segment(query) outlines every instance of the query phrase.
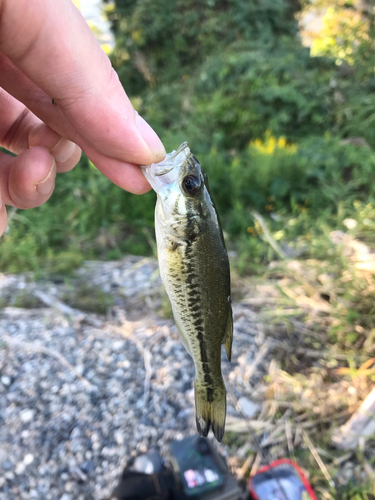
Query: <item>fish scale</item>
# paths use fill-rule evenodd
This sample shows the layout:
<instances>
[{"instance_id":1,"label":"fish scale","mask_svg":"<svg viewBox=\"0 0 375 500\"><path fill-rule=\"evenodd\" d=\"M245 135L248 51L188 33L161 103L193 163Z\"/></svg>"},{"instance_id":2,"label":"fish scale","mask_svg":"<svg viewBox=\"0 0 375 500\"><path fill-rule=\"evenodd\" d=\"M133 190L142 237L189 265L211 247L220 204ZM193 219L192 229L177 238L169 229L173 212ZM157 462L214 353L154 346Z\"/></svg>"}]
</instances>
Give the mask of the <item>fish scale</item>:
<instances>
[{"instance_id":1,"label":"fish scale","mask_svg":"<svg viewBox=\"0 0 375 500\"><path fill-rule=\"evenodd\" d=\"M233 325L230 295L230 276L229 263L218 216L208 188L207 178L195 156L191 154L188 144L184 142L178 150L171 153L162 162L141 168L157 195L157 202L155 212L155 225L160 273L172 306L173 313L179 333L185 347L193 359L196 373L195 383L196 420L198 432L206 437L211 427L217 440L221 441L224 432L226 411L226 392L221 372L221 347L223 343L230 361L233 330Z\"/></svg>"}]
</instances>

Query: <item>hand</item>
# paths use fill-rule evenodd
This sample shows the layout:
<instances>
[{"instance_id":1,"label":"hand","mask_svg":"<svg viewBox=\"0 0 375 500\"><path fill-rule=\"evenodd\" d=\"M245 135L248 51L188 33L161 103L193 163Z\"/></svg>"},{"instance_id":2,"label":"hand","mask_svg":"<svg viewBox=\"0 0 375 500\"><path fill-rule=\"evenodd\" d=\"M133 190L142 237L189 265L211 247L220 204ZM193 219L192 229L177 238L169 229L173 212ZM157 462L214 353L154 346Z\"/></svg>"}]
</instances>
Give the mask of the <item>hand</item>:
<instances>
[{"instance_id":1,"label":"hand","mask_svg":"<svg viewBox=\"0 0 375 500\"><path fill-rule=\"evenodd\" d=\"M5 204L21 208L31 208L43 204L51 195L54 187L56 172L65 172L73 168L79 160L82 149L99 170L113 182L124 189L139 195L151 189L137 165L161 161L165 155L165 149L154 131L135 111L123 89L109 60L100 47L82 16L70 0L0 0L0 145L19 155L15 158L0 152L0 236L6 228L6 215Z\"/></svg>"}]
</instances>

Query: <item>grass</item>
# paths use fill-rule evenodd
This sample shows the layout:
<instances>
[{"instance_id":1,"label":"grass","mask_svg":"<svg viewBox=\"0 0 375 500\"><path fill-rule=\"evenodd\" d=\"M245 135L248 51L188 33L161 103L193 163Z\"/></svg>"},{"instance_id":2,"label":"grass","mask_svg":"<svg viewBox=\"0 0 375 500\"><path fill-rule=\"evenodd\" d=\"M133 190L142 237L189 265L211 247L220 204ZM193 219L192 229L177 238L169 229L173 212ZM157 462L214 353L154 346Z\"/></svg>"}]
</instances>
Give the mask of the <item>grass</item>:
<instances>
[{"instance_id":1,"label":"grass","mask_svg":"<svg viewBox=\"0 0 375 500\"><path fill-rule=\"evenodd\" d=\"M112 295L103 291L98 287L93 287L92 285L85 282L76 283L71 281L67 283L66 287L67 289L62 296L63 303L66 303L72 307L82 311L95 313L105 315L114 302L114 299Z\"/></svg>"},{"instance_id":2,"label":"grass","mask_svg":"<svg viewBox=\"0 0 375 500\"><path fill-rule=\"evenodd\" d=\"M363 228L373 223L374 206L354 203L353 220L342 219L343 228L347 231L322 232L316 245L319 252L308 246L309 240L305 241L310 258L299 257L274 260L262 278L245 278L258 306L256 323L262 325L265 335L271 342L271 363L254 395L262 405L262 417L272 425L266 436L259 434L258 438L270 439L266 461L289 456L307 471L312 485L319 498L330 500L341 498L350 499L374 499L375 436L366 440L366 444L349 453L336 449L331 441L332 435L356 410L375 385L375 345L374 341L375 323L374 307L375 267L374 244L372 237L366 239ZM316 461L304 435L305 431L314 449L324 462L329 476L335 480L335 488L330 487L326 476ZM232 448L238 448L248 442L254 446L252 438L242 434L242 441L229 433L225 442ZM267 243L279 234L271 231ZM291 241L280 239L279 243L290 245ZM290 428L291 440L286 431L286 421ZM296 217L292 227L303 222ZM266 234L257 232L257 237L264 238Z\"/></svg>"},{"instance_id":3,"label":"grass","mask_svg":"<svg viewBox=\"0 0 375 500\"><path fill-rule=\"evenodd\" d=\"M262 240L262 231L252 214L254 208L264 215L275 240L286 247L289 254L324 257L330 249L328 234L334 229L344 230L343 221L350 217L359 222L353 234L373 241L374 215L371 202L375 203L375 155L370 150L349 144L343 145L337 138L310 138L294 145L268 134L263 141L252 141L244 151L219 151L214 148L200 153L199 158L209 176L211 189L227 236L228 248L237 254L235 264L239 274L259 274L277 256L272 248ZM153 251L153 219L155 194L151 192L142 196L132 195L111 184L84 156L80 163L72 172L58 176L55 192L47 204L35 209L26 211L10 209L9 214L9 229L0 241L0 270L9 272L32 271L38 274L70 274L86 259L119 259L123 254L150 255Z\"/></svg>"},{"instance_id":4,"label":"grass","mask_svg":"<svg viewBox=\"0 0 375 500\"><path fill-rule=\"evenodd\" d=\"M86 259L116 259L127 253L142 254L150 253L150 248L145 235L138 228L152 225L153 217L154 195L151 193L142 197L137 197L125 192L112 184L84 158L73 172L58 176L55 192L47 204L32 210L10 210L10 218L8 230L2 238L0 245L0 269L10 272L31 271L39 275L48 274L71 274Z\"/></svg>"},{"instance_id":5,"label":"grass","mask_svg":"<svg viewBox=\"0 0 375 500\"><path fill-rule=\"evenodd\" d=\"M31 293L26 290L21 290L20 292L16 293L11 302L11 304L13 307L29 309L33 309L35 308L42 307L43 305L38 298Z\"/></svg>"}]
</instances>

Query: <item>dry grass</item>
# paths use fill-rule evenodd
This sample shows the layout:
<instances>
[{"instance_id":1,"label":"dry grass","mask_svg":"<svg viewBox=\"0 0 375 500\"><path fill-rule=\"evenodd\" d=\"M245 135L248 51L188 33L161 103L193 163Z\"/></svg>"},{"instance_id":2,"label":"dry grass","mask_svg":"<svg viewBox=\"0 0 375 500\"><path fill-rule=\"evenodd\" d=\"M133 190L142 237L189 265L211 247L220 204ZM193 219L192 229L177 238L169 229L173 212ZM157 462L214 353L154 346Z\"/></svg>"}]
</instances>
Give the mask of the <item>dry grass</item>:
<instances>
[{"instance_id":1,"label":"dry grass","mask_svg":"<svg viewBox=\"0 0 375 500\"><path fill-rule=\"evenodd\" d=\"M346 234L335 232L330 235L335 246L330 260L285 260L271 265L265 279L249 285L250 291L240 303L251 310L251 321L255 323L264 342L259 351L259 363L256 359L247 370L247 381L250 386L254 375L262 381L254 386L253 397L263 404L257 420L244 423L237 422L237 429L243 432L250 432L253 451L263 449L263 461L289 456L296 459L307 471L319 498L370 498L375 492L370 486L366 497L366 483L374 484L375 454L375 439L367 438L360 439L357 449L352 451L337 450L331 442L332 433L348 420L375 386L375 255L368 246ZM241 478L245 467L249 473L249 459L235 468ZM229 418L229 429L236 429L236 424ZM360 496L349 494L358 487Z\"/></svg>"}]
</instances>

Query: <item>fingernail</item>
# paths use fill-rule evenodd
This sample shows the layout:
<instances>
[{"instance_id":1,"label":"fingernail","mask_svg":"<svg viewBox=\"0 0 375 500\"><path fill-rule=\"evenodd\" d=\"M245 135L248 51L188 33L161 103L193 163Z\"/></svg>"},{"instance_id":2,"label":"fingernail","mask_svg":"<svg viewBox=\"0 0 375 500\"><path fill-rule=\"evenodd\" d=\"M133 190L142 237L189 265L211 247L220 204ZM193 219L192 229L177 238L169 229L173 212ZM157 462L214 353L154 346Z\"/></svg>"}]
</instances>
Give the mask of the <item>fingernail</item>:
<instances>
[{"instance_id":1,"label":"fingernail","mask_svg":"<svg viewBox=\"0 0 375 500\"><path fill-rule=\"evenodd\" d=\"M76 144L67 139L63 138L61 138L59 142L56 145L51 151L51 153L54 157L56 162L61 163L62 163L68 160L74 153L76 149Z\"/></svg>"},{"instance_id":2,"label":"fingernail","mask_svg":"<svg viewBox=\"0 0 375 500\"><path fill-rule=\"evenodd\" d=\"M137 113L136 123L137 127L143 138L146 143L150 149L155 155L156 157L160 158L164 158L166 155L166 151L161 141L156 133L146 121Z\"/></svg>"},{"instance_id":3,"label":"fingernail","mask_svg":"<svg viewBox=\"0 0 375 500\"><path fill-rule=\"evenodd\" d=\"M54 156L53 159L51 167L49 172L46 178L36 185L36 190L41 194L45 195L50 193L54 187L56 174L56 162Z\"/></svg>"}]
</instances>

